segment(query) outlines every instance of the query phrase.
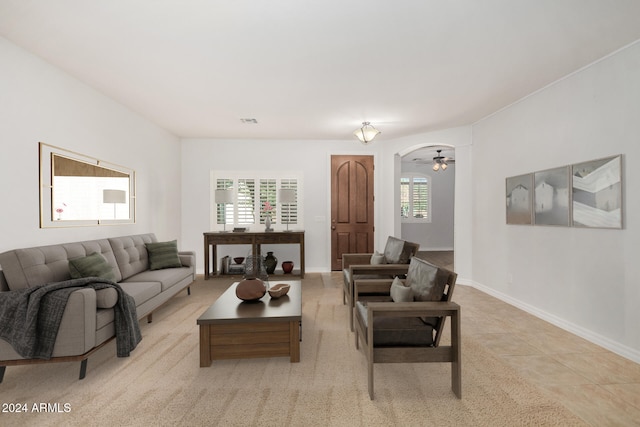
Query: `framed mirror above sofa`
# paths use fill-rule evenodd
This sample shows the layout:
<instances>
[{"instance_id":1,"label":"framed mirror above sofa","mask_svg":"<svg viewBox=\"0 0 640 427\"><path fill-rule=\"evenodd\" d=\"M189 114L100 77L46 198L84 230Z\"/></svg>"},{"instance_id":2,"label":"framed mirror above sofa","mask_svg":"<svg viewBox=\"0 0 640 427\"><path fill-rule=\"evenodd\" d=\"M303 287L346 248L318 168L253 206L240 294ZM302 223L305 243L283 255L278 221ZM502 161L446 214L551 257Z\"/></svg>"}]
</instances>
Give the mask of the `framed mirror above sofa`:
<instances>
[{"instance_id":1,"label":"framed mirror above sofa","mask_svg":"<svg viewBox=\"0 0 640 427\"><path fill-rule=\"evenodd\" d=\"M40 169L40 228L126 224L135 222L135 171L126 167L110 163L91 157L40 142L39 147Z\"/></svg>"}]
</instances>

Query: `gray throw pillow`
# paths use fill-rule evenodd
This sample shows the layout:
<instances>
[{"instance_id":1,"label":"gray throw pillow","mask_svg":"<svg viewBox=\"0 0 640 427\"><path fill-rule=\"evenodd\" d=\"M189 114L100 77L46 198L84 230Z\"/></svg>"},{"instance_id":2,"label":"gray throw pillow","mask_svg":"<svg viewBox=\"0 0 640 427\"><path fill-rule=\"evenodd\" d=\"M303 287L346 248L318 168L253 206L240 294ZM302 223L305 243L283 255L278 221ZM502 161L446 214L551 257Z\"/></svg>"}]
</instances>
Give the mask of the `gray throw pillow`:
<instances>
[{"instance_id":1,"label":"gray throw pillow","mask_svg":"<svg viewBox=\"0 0 640 427\"><path fill-rule=\"evenodd\" d=\"M86 277L98 277L109 280L115 281L115 275L112 267L102 255L96 252L95 252L88 256L69 260L68 264L69 266L69 271L72 279L76 279Z\"/></svg>"},{"instance_id":2,"label":"gray throw pillow","mask_svg":"<svg viewBox=\"0 0 640 427\"><path fill-rule=\"evenodd\" d=\"M385 264L385 259L384 255L379 253L380 252L375 251L370 260L370 264L373 265Z\"/></svg>"},{"instance_id":3,"label":"gray throw pillow","mask_svg":"<svg viewBox=\"0 0 640 427\"><path fill-rule=\"evenodd\" d=\"M397 276L392 283L390 291L390 296L394 302L409 302L413 301L412 289L404 285Z\"/></svg>"},{"instance_id":4,"label":"gray throw pillow","mask_svg":"<svg viewBox=\"0 0 640 427\"><path fill-rule=\"evenodd\" d=\"M177 244L177 240L172 240L174 241L151 243L147 243L145 244L149 257L150 270L156 270L168 268L182 267L182 265L178 255Z\"/></svg>"}]
</instances>

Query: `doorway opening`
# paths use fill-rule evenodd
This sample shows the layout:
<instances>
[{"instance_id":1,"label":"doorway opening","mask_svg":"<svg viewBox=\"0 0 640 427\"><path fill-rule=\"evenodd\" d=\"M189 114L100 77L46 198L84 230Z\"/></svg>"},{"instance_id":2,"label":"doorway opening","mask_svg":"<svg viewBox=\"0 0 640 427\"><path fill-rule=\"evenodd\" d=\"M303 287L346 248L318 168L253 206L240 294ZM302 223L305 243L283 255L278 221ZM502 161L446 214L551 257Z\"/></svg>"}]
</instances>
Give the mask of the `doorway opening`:
<instances>
[{"instance_id":1,"label":"doorway opening","mask_svg":"<svg viewBox=\"0 0 640 427\"><path fill-rule=\"evenodd\" d=\"M396 211L400 218L401 238L420 244L419 257L453 271L454 237L455 164L455 147L443 145L427 145L415 149L401 156L400 187L400 209Z\"/></svg>"}]
</instances>

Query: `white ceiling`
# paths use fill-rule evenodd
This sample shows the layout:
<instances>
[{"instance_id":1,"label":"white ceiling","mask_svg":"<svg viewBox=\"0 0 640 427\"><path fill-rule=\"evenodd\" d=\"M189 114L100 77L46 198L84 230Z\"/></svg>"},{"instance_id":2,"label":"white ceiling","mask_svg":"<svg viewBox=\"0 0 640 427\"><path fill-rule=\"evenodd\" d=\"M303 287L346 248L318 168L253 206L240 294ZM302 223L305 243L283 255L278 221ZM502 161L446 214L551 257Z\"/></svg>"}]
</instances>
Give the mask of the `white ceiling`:
<instances>
[{"instance_id":1,"label":"white ceiling","mask_svg":"<svg viewBox=\"0 0 640 427\"><path fill-rule=\"evenodd\" d=\"M0 35L44 59L179 136L196 137L288 139L348 139L362 121L369 121L381 131L375 142L437 129L469 124L578 69L640 38L640 0L273 0L0 0ZM242 124L240 118L256 118L259 124Z\"/></svg>"}]
</instances>

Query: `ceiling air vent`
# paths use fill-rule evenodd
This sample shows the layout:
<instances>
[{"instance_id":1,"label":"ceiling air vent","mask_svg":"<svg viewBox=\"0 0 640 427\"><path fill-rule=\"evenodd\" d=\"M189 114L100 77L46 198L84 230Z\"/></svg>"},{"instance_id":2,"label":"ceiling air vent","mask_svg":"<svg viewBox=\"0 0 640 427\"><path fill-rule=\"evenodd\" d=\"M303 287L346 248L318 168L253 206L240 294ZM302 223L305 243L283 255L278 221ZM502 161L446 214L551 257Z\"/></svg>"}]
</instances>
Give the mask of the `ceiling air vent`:
<instances>
[{"instance_id":1,"label":"ceiling air vent","mask_svg":"<svg viewBox=\"0 0 640 427\"><path fill-rule=\"evenodd\" d=\"M253 118L241 118L240 121L245 124L258 124L257 119Z\"/></svg>"}]
</instances>

